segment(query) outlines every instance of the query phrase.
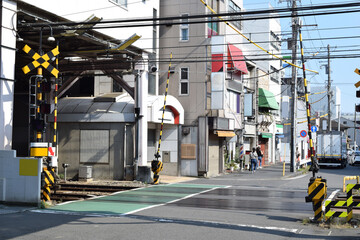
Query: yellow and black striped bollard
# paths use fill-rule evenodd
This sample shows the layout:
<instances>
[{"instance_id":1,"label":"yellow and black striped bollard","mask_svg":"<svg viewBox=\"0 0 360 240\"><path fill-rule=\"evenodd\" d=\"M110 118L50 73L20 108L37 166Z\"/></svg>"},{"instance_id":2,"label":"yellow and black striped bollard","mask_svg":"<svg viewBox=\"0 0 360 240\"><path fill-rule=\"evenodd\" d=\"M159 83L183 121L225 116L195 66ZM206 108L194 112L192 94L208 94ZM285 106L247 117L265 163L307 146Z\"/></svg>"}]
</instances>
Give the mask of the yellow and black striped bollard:
<instances>
[{"instance_id":1,"label":"yellow and black striped bollard","mask_svg":"<svg viewBox=\"0 0 360 240\"><path fill-rule=\"evenodd\" d=\"M42 196L41 196L43 201L50 201L51 199L51 191L50 187L54 187L55 185L55 176L53 169L48 170L47 168L44 168L42 173L41 176L41 180Z\"/></svg>"},{"instance_id":2,"label":"yellow and black striped bollard","mask_svg":"<svg viewBox=\"0 0 360 240\"><path fill-rule=\"evenodd\" d=\"M161 161L157 160L153 160L152 163L152 170L154 174L153 179L155 185L159 184L159 175L160 171L164 170L163 169L163 163Z\"/></svg>"}]
</instances>

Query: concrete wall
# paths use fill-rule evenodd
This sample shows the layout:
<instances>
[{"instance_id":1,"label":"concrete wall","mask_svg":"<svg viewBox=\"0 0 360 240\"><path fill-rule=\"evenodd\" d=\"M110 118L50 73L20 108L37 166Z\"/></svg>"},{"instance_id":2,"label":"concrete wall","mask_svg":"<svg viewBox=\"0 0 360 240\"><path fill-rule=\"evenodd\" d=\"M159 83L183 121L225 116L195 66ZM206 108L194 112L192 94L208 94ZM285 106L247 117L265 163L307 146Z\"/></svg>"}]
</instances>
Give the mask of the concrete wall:
<instances>
[{"instance_id":1,"label":"concrete wall","mask_svg":"<svg viewBox=\"0 0 360 240\"><path fill-rule=\"evenodd\" d=\"M16 158L16 151L10 150L0 150L0 202L35 204L40 204L40 190L41 176L42 160L33 158Z\"/></svg>"},{"instance_id":2,"label":"concrete wall","mask_svg":"<svg viewBox=\"0 0 360 240\"><path fill-rule=\"evenodd\" d=\"M162 137L160 153L161 157L160 161L161 160L162 161L164 165L163 169L162 174L176 176L178 172L178 125L164 125L163 133ZM158 126L158 128L156 132L156 139L158 145L159 136L160 132L160 126ZM164 156L164 151L165 153L170 155L170 161L168 162L166 161L167 157L168 156Z\"/></svg>"},{"instance_id":3,"label":"concrete wall","mask_svg":"<svg viewBox=\"0 0 360 240\"><path fill-rule=\"evenodd\" d=\"M13 25L11 21L12 19L16 24L16 3L5 0L0 0L1 7L0 12L0 21L1 25L0 36L0 150L10 150L12 142L13 114L14 83L15 52L16 50L16 39L13 33Z\"/></svg>"},{"instance_id":4,"label":"concrete wall","mask_svg":"<svg viewBox=\"0 0 360 240\"><path fill-rule=\"evenodd\" d=\"M70 164L67 170L67 177L76 179L79 172L79 168L81 165L92 166L92 177L95 179L109 179L120 180L124 179L124 169L125 163L130 166L134 158L133 143L132 139L133 131L131 131L134 125L127 125L125 130L125 123L59 123L59 173L63 175L64 171L61 164L66 163ZM109 131L109 136L108 161L97 162L102 156L95 154L86 163L80 155L81 151L80 147L81 143L81 130L105 130ZM81 158L83 162L79 162ZM125 144L125 139L127 139Z\"/></svg>"}]
</instances>

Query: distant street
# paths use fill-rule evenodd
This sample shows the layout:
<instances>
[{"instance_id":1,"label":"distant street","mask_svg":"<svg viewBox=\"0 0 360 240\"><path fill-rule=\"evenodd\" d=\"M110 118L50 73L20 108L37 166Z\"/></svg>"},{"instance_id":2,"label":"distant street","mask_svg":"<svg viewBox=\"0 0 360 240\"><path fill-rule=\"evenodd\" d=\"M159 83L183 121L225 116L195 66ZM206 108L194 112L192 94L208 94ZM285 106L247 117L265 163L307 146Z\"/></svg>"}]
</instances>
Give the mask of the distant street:
<instances>
[{"instance_id":1,"label":"distant street","mask_svg":"<svg viewBox=\"0 0 360 240\"><path fill-rule=\"evenodd\" d=\"M136 192L129 191L126 196L121 194L107 199L98 198L93 200L91 210L82 211L85 207L90 205L90 201L66 204L50 211L27 211L0 215L0 233L1 239L102 239L290 239L360 239L360 232L356 229L323 229L314 225L306 225L301 222L313 215L311 203L305 203L306 190L310 174L304 175L282 177L282 165L277 165L260 169L252 175L249 171L227 174L220 177L209 179L200 179L186 183L147 188L136 198L129 195L136 196ZM321 169L320 175L328 180L328 195L334 190L342 188L343 176L359 174L360 167L349 166L344 169ZM127 213L124 208L136 205L140 208ZM125 216L116 212L125 212Z\"/></svg>"}]
</instances>

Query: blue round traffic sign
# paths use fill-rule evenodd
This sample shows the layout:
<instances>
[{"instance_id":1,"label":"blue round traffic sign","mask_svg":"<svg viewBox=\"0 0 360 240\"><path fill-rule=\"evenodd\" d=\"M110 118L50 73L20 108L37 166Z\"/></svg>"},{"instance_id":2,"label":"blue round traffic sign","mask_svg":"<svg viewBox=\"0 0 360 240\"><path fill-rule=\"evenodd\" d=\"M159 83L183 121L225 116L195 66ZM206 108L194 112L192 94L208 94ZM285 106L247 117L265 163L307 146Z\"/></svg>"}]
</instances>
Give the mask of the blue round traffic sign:
<instances>
[{"instance_id":1,"label":"blue round traffic sign","mask_svg":"<svg viewBox=\"0 0 360 240\"><path fill-rule=\"evenodd\" d=\"M311 132L317 132L318 128L316 126L312 126L311 128Z\"/></svg>"},{"instance_id":2,"label":"blue round traffic sign","mask_svg":"<svg viewBox=\"0 0 360 240\"><path fill-rule=\"evenodd\" d=\"M306 137L307 136L307 132L304 130L303 129L300 133L301 138L302 137Z\"/></svg>"}]
</instances>

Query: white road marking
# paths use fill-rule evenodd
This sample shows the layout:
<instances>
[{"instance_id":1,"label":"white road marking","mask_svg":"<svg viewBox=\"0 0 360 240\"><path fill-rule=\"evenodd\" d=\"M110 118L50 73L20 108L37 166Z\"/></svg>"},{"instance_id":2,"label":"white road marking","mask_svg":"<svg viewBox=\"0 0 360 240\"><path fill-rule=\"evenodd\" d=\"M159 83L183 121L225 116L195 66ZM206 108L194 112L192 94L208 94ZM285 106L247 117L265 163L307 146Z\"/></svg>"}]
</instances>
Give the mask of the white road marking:
<instances>
[{"instance_id":1,"label":"white road marking","mask_svg":"<svg viewBox=\"0 0 360 240\"><path fill-rule=\"evenodd\" d=\"M307 176L307 174L303 174L301 175L289 178L282 178L282 180L290 180L299 179Z\"/></svg>"},{"instance_id":2,"label":"white road marking","mask_svg":"<svg viewBox=\"0 0 360 240\"><path fill-rule=\"evenodd\" d=\"M328 236L330 236L332 232L333 231L329 231Z\"/></svg>"},{"instance_id":3,"label":"white road marking","mask_svg":"<svg viewBox=\"0 0 360 240\"><path fill-rule=\"evenodd\" d=\"M196 196L200 194L205 193L219 188L221 187L216 187L214 188L208 189L204 191L189 195L185 196L186 197L181 198L166 202L166 203L159 204L150 206L143 208L142 208L132 211L125 213L121 214L124 216L131 214L133 214L137 212L153 208L166 205L166 204L170 204L176 202L192 197Z\"/></svg>"}]
</instances>

